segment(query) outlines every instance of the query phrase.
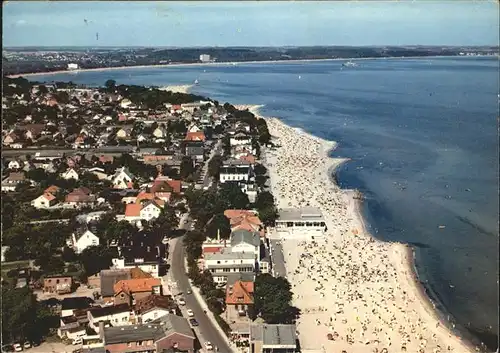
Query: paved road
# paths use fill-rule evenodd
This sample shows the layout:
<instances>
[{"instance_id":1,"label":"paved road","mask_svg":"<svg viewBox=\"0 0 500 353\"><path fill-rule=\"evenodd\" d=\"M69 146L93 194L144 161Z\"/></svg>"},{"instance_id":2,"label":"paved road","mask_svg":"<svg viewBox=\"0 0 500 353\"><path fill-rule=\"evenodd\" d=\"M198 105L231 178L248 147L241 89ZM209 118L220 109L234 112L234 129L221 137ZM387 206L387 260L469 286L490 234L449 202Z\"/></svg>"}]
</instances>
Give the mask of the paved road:
<instances>
[{"instance_id":1,"label":"paved road","mask_svg":"<svg viewBox=\"0 0 500 353\"><path fill-rule=\"evenodd\" d=\"M186 308L192 309L199 324L198 330L203 338L211 342L214 346L219 348L219 352L228 353L232 352L232 350L227 344L225 338L221 336L218 330L204 312L202 308L194 296L185 294L191 287L184 266L184 257L185 255L182 241L184 237L179 237L173 246L170 270L174 281L177 283L177 290L182 293L182 297L186 300ZM184 225L187 229L191 224L190 223Z\"/></svg>"},{"instance_id":2,"label":"paved road","mask_svg":"<svg viewBox=\"0 0 500 353\"><path fill-rule=\"evenodd\" d=\"M270 240L270 245L272 248L272 255L271 257L273 265L273 275L276 276L286 277L286 270L284 260L283 249L281 244L281 240Z\"/></svg>"}]
</instances>

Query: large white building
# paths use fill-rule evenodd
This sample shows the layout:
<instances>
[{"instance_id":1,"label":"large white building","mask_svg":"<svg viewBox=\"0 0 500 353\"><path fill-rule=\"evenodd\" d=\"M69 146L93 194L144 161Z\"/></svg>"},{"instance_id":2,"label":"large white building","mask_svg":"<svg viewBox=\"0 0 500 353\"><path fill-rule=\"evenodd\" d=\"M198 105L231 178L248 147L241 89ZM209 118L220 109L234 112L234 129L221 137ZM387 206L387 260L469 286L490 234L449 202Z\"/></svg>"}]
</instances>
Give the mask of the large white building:
<instances>
[{"instance_id":1,"label":"large white building","mask_svg":"<svg viewBox=\"0 0 500 353\"><path fill-rule=\"evenodd\" d=\"M202 62L210 62L210 55L206 54L202 54L199 56L199 60Z\"/></svg>"},{"instance_id":2,"label":"large white building","mask_svg":"<svg viewBox=\"0 0 500 353\"><path fill-rule=\"evenodd\" d=\"M249 182L252 178L252 170L251 165L249 162L241 160L228 160L223 163L220 169L220 183L231 182Z\"/></svg>"},{"instance_id":3,"label":"large white building","mask_svg":"<svg viewBox=\"0 0 500 353\"><path fill-rule=\"evenodd\" d=\"M78 64L74 63L69 63L67 67L68 70L78 70L79 68Z\"/></svg>"},{"instance_id":4,"label":"large white building","mask_svg":"<svg viewBox=\"0 0 500 353\"><path fill-rule=\"evenodd\" d=\"M327 229L324 217L320 209L312 207L304 207L299 209L291 208L287 208L279 210L279 217L275 223L277 232L284 238L292 238L309 239L323 236Z\"/></svg>"}]
</instances>

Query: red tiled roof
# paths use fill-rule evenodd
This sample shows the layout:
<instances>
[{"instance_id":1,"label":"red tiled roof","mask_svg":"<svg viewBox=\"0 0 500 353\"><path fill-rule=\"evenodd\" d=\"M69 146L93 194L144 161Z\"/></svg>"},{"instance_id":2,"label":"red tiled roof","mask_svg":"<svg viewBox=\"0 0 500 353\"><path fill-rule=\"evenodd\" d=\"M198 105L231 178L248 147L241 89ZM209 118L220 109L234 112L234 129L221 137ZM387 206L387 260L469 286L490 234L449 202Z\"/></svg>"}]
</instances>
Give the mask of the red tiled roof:
<instances>
[{"instance_id":1,"label":"red tiled roof","mask_svg":"<svg viewBox=\"0 0 500 353\"><path fill-rule=\"evenodd\" d=\"M224 247L222 246L218 246L220 247L207 247L203 248L203 253L217 253L221 251Z\"/></svg>"},{"instance_id":2,"label":"red tiled roof","mask_svg":"<svg viewBox=\"0 0 500 353\"><path fill-rule=\"evenodd\" d=\"M47 201L51 201L57 198L53 195L49 193L44 193L43 195L45 199L49 200Z\"/></svg>"},{"instance_id":3,"label":"red tiled roof","mask_svg":"<svg viewBox=\"0 0 500 353\"><path fill-rule=\"evenodd\" d=\"M175 193L180 193L181 191L181 185L182 185L180 180L168 179L169 178L162 176L158 176L155 180L152 187L151 186L151 191L152 193L159 192L168 192L170 191L168 187Z\"/></svg>"},{"instance_id":4,"label":"red tiled roof","mask_svg":"<svg viewBox=\"0 0 500 353\"><path fill-rule=\"evenodd\" d=\"M146 292L152 291L153 287L157 286L161 286L161 280L158 278L141 278L139 279L135 279L121 280L114 285L114 293L116 294L122 291L127 293Z\"/></svg>"},{"instance_id":5,"label":"red tiled roof","mask_svg":"<svg viewBox=\"0 0 500 353\"><path fill-rule=\"evenodd\" d=\"M126 205L125 214L126 217L136 217L140 216L140 212L142 208L142 205L139 203L135 203L137 204L128 204Z\"/></svg>"},{"instance_id":6,"label":"red tiled roof","mask_svg":"<svg viewBox=\"0 0 500 353\"><path fill-rule=\"evenodd\" d=\"M59 187L55 185L52 185L50 186L44 190L44 193L49 193L53 194L59 192L60 190L60 188Z\"/></svg>"},{"instance_id":7,"label":"red tiled roof","mask_svg":"<svg viewBox=\"0 0 500 353\"><path fill-rule=\"evenodd\" d=\"M253 295L254 289L254 282L246 282L239 280L234 283L233 287L227 285L226 292L226 304L245 304L250 305L254 303Z\"/></svg>"},{"instance_id":8,"label":"red tiled roof","mask_svg":"<svg viewBox=\"0 0 500 353\"><path fill-rule=\"evenodd\" d=\"M185 139L187 141L205 141L205 136L204 132L200 131L198 132L187 132Z\"/></svg>"}]
</instances>

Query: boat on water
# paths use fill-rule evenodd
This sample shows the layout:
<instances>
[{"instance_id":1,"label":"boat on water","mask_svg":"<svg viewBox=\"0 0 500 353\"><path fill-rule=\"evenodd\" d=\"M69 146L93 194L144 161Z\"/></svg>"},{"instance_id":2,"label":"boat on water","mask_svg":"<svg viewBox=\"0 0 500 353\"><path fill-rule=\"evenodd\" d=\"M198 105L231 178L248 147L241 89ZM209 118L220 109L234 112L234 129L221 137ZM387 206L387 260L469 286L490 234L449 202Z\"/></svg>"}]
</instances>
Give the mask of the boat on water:
<instances>
[{"instance_id":1,"label":"boat on water","mask_svg":"<svg viewBox=\"0 0 500 353\"><path fill-rule=\"evenodd\" d=\"M343 67L355 67L359 65L357 64L356 63L351 61L350 61L348 61L342 64Z\"/></svg>"},{"instance_id":2,"label":"boat on water","mask_svg":"<svg viewBox=\"0 0 500 353\"><path fill-rule=\"evenodd\" d=\"M199 83L200 82L196 79L194 82L195 85L198 85Z\"/></svg>"}]
</instances>

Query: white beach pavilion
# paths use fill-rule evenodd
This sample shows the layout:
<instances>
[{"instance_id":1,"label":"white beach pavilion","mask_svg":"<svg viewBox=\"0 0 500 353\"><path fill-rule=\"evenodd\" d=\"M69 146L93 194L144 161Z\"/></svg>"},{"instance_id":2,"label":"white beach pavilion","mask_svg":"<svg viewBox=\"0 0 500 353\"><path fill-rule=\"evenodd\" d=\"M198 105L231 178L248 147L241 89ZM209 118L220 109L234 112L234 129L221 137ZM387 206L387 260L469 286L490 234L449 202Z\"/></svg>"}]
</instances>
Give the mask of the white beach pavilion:
<instances>
[{"instance_id":1,"label":"white beach pavilion","mask_svg":"<svg viewBox=\"0 0 500 353\"><path fill-rule=\"evenodd\" d=\"M304 207L302 208L286 208L279 210L279 217L276 221L276 230L282 238L297 239L311 239L315 237L323 237L327 229L324 217L320 209L312 207Z\"/></svg>"}]
</instances>

